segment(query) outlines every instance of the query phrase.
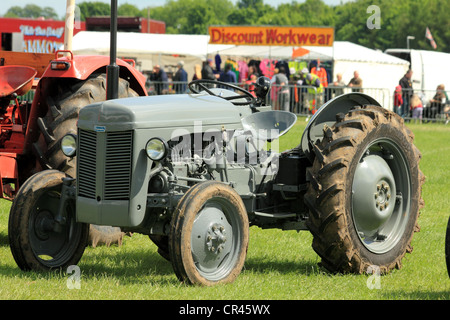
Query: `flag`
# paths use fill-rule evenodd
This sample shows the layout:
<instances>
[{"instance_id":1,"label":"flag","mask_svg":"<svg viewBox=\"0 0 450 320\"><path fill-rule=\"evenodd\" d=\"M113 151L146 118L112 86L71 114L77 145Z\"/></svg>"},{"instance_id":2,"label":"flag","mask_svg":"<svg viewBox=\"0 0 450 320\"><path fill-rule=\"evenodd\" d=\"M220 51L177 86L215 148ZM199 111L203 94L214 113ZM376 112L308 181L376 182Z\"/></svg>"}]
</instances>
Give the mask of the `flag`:
<instances>
[{"instance_id":1,"label":"flag","mask_svg":"<svg viewBox=\"0 0 450 320\"><path fill-rule=\"evenodd\" d=\"M434 50L435 49L437 48L436 42L435 42L431 33L428 27L427 26L425 36L429 41L430 39L430 43Z\"/></svg>"}]
</instances>

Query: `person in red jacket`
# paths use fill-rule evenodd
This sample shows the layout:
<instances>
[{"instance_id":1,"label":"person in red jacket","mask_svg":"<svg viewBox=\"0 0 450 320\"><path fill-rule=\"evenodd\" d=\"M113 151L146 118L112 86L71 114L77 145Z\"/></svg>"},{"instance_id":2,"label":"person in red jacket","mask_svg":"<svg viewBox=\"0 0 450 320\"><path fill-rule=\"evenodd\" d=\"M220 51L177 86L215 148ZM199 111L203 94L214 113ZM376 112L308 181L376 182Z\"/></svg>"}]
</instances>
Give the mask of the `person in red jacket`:
<instances>
[{"instance_id":1,"label":"person in red jacket","mask_svg":"<svg viewBox=\"0 0 450 320\"><path fill-rule=\"evenodd\" d=\"M399 85L397 85L395 89L394 96L394 111L401 116L402 112L401 107L403 103L402 91L402 87Z\"/></svg>"}]
</instances>

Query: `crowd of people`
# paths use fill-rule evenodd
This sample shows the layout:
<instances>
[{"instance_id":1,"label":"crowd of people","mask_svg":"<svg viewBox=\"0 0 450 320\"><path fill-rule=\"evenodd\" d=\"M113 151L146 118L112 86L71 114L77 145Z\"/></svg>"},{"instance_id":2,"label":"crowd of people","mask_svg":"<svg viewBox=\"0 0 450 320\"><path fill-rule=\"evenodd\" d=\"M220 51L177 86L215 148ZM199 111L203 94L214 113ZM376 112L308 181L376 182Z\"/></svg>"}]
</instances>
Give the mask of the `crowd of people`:
<instances>
[{"instance_id":1,"label":"crowd of people","mask_svg":"<svg viewBox=\"0 0 450 320\"><path fill-rule=\"evenodd\" d=\"M223 70L221 67L222 62L219 55L214 59L207 59L202 65L195 65L192 78L188 80L188 74L184 68L183 61L178 62L176 72L169 78L166 73L159 65L155 65L149 79L154 88L154 94L177 93L186 93L188 81L202 79L225 82L241 86L253 93L254 83L259 76L269 76L272 87L268 99L275 110L283 110L301 113L307 112L314 114L317 108L332 98L343 94L346 87L353 92L363 92L363 81L356 69L353 73L353 77L347 82L343 80L342 74L337 73L335 81L331 82L329 73L319 60L312 64L291 65L283 61L263 63L253 60L244 66L231 60L225 61ZM443 84L437 87L435 96L429 102L428 108L424 108L423 95L414 92L412 85L412 70L408 70L400 80L394 91L394 112L405 118L412 118L421 123L423 117L432 118L439 114L444 114L448 124L450 109L448 97ZM268 67L263 70L261 66Z\"/></svg>"},{"instance_id":2,"label":"crowd of people","mask_svg":"<svg viewBox=\"0 0 450 320\"><path fill-rule=\"evenodd\" d=\"M394 111L403 118L411 118L412 116L413 121L421 123L423 118L430 119L434 119L441 114L445 116L445 124L448 124L450 119L450 108L448 96L445 90L445 85L441 84L437 86L436 91L432 99L428 100L428 104L425 109L425 96L423 92L416 93L413 88L412 81L413 70L409 69L403 77L399 81L399 85L396 86L394 94Z\"/></svg>"}]
</instances>

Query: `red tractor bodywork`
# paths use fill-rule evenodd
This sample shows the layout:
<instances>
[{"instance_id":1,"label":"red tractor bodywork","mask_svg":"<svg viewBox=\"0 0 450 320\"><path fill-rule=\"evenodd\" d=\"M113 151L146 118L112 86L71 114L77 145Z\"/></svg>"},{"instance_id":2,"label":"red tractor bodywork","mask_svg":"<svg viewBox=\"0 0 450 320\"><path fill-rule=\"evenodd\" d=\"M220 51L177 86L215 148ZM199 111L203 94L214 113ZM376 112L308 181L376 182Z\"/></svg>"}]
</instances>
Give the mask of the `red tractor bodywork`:
<instances>
[{"instance_id":1,"label":"red tractor bodywork","mask_svg":"<svg viewBox=\"0 0 450 320\"><path fill-rule=\"evenodd\" d=\"M64 78L76 81L85 80L95 73L106 73L106 68L110 61L108 56L74 56L69 50L56 51L55 57L47 66L40 79L35 78L38 73L38 66L10 65L0 66L0 187L1 197L11 199L20 186L36 169L33 164L28 163L32 158L26 156L31 155L31 146L39 137L39 131L37 121L38 117L44 117L48 110L48 103L46 98L49 90L53 87L58 85L58 79ZM126 79L133 90L140 96L147 95L145 87L145 77L134 68L134 61L117 59L116 62L120 69L120 77ZM35 94L32 102L20 101L16 97L26 94L30 89L35 89ZM8 63L8 58L2 58L2 63ZM29 63L33 62L32 56L37 54L30 54ZM16 53L1 54L10 55ZM21 62L25 64L29 62Z\"/></svg>"}]
</instances>

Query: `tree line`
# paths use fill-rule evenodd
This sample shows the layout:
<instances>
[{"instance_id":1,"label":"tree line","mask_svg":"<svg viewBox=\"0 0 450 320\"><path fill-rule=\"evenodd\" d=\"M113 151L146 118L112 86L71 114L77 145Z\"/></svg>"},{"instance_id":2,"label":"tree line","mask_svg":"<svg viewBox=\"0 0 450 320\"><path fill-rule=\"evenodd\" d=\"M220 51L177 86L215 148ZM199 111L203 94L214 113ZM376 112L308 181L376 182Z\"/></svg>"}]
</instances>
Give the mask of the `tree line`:
<instances>
[{"instance_id":1,"label":"tree line","mask_svg":"<svg viewBox=\"0 0 450 320\"><path fill-rule=\"evenodd\" d=\"M437 45L437 51L450 52L450 20L448 16L450 9L450 0L358 0L330 6L319 0L294 1L273 7L262 0L240 0L235 4L228 0L167 0L163 6L152 6L142 9L127 3L118 6L118 15L148 18L164 21L166 25L166 32L170 34L207 34L208 25L253 25L288 26L331 26L335 28L335 40L340 41L350 41L373 49L406 48L407 36L415 37L410 43L410 48L432 50L429 40L425 36L425 29L429 28ZM41 17L56 19L64 19L64 17L58 17L53 8L49 7L42 8L33 4L29 4L24 7L12 6L4 17ZM91 16L108 16L110 12L110 4L102 2L82 2L77 4L80 9L80 17L82 21ZM375 10L370 10L375 5Z\"/></svg>"}]
</instances>

